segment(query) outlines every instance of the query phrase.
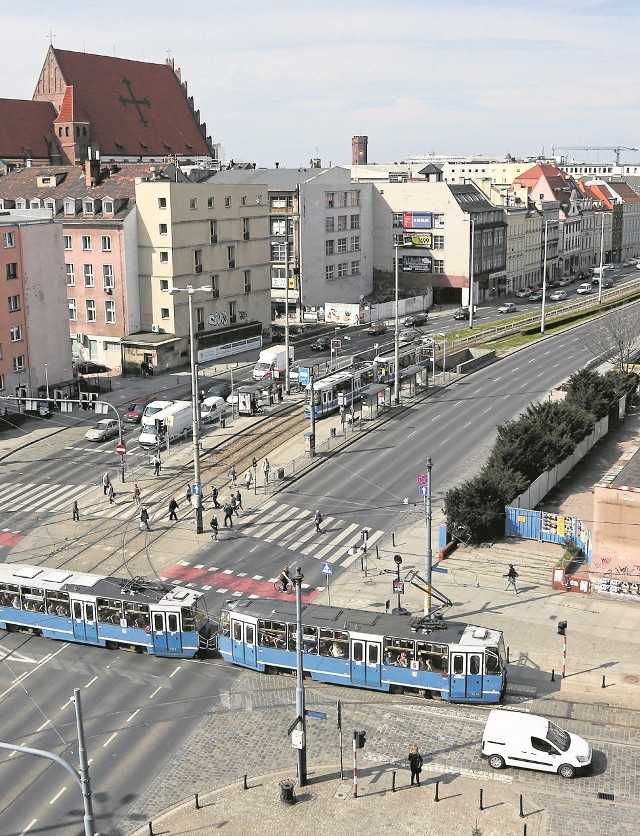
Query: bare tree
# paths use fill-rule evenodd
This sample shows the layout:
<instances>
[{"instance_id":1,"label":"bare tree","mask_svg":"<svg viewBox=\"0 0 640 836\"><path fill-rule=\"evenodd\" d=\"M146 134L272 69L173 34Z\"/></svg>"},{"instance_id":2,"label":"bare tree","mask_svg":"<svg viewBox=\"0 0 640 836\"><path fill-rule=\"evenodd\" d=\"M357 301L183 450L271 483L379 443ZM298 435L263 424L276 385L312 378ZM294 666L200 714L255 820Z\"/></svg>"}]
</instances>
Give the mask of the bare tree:
<instances>
[{"instance_id":1,"label":"bare tree","mask_svg":"<svg viewBox=\"0 0 640 836\"><path fill-rule=\"evenodd\" d=\"M634 304L613 310L597 319L598 327L584 337L584 345L593 353L594 357L611 360L615 368L623 372L628 372L640 349L640 305Z\"/></svg>"}]
</instances>

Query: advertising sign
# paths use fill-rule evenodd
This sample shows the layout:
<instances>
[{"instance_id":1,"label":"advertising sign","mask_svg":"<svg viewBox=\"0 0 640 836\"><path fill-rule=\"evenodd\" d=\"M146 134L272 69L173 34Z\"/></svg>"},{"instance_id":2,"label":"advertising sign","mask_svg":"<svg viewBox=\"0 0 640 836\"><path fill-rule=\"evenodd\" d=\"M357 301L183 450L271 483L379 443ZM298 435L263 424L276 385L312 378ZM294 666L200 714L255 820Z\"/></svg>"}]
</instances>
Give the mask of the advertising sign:
<instances>
[{"instance_id":1,"label":"advertising sign","mask_svg":"<svg viewBox=\"0 0 640 836\"><path fill-rule=\"evenodd\" d=\"M337 325L357 325L364 320L364 312L360 303L326 303L324 307L325 315L325 321L328 323L333 323Z\"/></svg>"},{"instance_id":2,"label":"advertising sign","mask_svg":"<svg viewBox=\"0 0 640 836\"><path fill-rule=\"evenodd\" d=\"M419 272L432 273L432 258L425 256L410 256L404 255L402 262L402 270L406 272Z\"/></svg>"},{"instance_id":3,"label":"advertising sign","mask_svg":"<svg viewBox=\"0 0 640 836\"><path fill-rule=\"evenodd\" d=\"M411 243L413 246L423 248L432 248L432 234L428 233L429 234L413 235L408 237L407 243Z\"/></svg>"},{"instance_id":4,"label":"advertising sign","mask_svg":"<svg viewBox=\"0 0 640 836\"><path fill-rule=\"evenodd\" d=\"M410 229L429 230L433 228L433 216L431 212L404 212L402 218L402 224L404 229Z\"/></svg>"}]
</instances>

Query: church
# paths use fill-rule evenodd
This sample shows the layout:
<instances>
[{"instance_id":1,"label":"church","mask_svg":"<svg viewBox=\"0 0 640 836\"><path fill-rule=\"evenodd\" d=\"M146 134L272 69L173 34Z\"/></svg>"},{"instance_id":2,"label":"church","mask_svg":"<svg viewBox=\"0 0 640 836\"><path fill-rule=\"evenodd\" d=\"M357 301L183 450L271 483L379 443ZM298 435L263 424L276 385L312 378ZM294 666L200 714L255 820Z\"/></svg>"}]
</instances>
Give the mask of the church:
<instances>
[{"instance_id":1,"label":"church","mask_svg":"<svg viewBox=\"0 0 640 836\"><path fill-rule=\"evenodd\" d=\"M161 65L106 56L61 50L50 45L31 101L0 98L0 166L6 171L22 166L83 164L95 151L103 163L161 162L170 159L184 164L205 161L210 164L219 160L220 146L214 144L209 136L178 69L170 58Z\"/></svg>"}]
</instances>

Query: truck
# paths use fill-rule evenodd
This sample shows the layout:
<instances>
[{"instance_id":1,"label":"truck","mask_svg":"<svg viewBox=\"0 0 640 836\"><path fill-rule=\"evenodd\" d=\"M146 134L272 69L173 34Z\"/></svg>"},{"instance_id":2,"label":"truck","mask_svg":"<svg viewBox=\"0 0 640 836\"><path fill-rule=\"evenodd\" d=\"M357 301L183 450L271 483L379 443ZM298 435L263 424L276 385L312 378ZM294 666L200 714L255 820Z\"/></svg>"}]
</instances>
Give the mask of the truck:
<instances>
[{"instance_id":1,"label":"truck","mask_svg":"<svg viewBox=\"0 0 640 836\"><path fill-rule=\"evenodd\" d=\"M157 447L168 439L172 440L181 436L185 436L192 431L193 421L192 404L188 401L176 401L149 416L143 416L141 431L138 441L141 447L149 449Z\"/></svg>"},{"instance_id":2,"label":"truck","mask_svg":"<svg viewBox=\"0 0 640 836\"><path fill-rule=\"evenodd\" d=\"M254 380L262 380L266 378L269 382L285 377L286 357L286 349L285 345L274 345L269 348L261 351L257 362L253 370L253 376ZM292 366L294 359L294 350L293 346L289 346L289 362Z\"/></svg>"}]
</instances>

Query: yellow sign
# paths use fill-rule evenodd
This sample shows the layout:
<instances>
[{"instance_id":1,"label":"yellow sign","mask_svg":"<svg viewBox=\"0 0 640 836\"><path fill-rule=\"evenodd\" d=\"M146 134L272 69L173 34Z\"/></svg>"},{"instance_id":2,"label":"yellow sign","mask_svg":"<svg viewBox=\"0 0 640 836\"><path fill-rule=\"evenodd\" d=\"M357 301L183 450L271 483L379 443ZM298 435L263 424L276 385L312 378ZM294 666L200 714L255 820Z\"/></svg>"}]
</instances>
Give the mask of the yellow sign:
<instances>
[{"instance_id":1,"label":"yellow sign","mask_svg":"<svg viewBox=\"0 0 640 836\"><path fill-rule=\"evenodd\" d=\"M418 247L432 248L432 234L421 234L419 235L412 235L410 240L413 245Z\"/></svg>"}]
</instances>

